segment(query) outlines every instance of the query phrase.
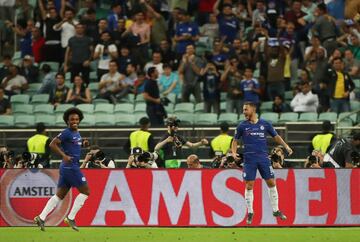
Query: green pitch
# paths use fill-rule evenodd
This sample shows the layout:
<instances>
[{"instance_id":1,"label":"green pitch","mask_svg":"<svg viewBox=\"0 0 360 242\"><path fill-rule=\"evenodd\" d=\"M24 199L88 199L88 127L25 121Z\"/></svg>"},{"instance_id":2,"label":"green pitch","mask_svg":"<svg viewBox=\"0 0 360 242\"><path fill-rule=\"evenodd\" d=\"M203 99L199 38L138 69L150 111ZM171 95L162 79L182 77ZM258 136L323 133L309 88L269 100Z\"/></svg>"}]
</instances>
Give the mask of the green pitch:
<instances>
[{"instance_id":1,"label":"green pitch","mask_svg":"<svg viewBox=\"0 0 360 242\"><path fill-rule=\"evenodd\" d=\"M352 228L122 228L80 227L80 232L74 231L66 227L47 227L46 232L42 232L36 227L14 227L10 228L0 228L0 241L5 242L229 242L233 241L246 242L338 242L360 242L360 227Z\"/></svg>"}]
</instances>

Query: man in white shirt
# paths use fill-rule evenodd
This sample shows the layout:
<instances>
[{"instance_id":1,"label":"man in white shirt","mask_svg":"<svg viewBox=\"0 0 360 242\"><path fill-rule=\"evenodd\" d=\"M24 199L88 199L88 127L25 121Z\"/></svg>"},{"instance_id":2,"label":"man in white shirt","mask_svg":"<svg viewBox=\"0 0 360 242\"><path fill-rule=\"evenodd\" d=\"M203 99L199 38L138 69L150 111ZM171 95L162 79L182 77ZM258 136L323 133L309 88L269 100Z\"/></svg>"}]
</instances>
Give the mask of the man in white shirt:
<instances>
[{"instance_id":1,"label":"man in white shirt","mask_svg":"<svg viewBox=\"0 0 360 242\"><path fill-rule=\"evenodd\" d=\"M74 11L71 9L67 9L64 14L62 21L54 25L53 28L56 31L60 31L61 29L61 45L63 49L64 54L65 52L66 47L67 49L69 39L75 35L75 27L78 23L78 21L74 20Z\"/></svg>"},{"instance_id":2,"label":"man in white shirt","mask_svg":"<svg viewBox=\"0 0 360 242\"><path fill-rule=\"evenodd\" d=\"M149 62L145 65L144 70L147 74L148 69L151 67L156 67L157 70L159 74L160 77L163 72L163 68L162 57L161 52L157 51L154 51L152 54L152 61Z\"/></svg>"},{"instance_id":3,"label":"man in white shirt","mask_svg":"<svg viewBox=\"0 0 360 242\"><path fill-rule=\"evenodd\" d=\"M99 98L107 99L111 102L115 104L117 100L116 99L115 95L117 94L124 89L123 79L126 78L118 72L118 66L116 61L112 60L111 60L109 64L109 72L103 75L99 84L99 94L96 96Z\"/></svg>"},{"instance_id":4,"label":"man in white shirt","mask_svg":"<svg viewBox=\"0 0 360 242\"><path fill-rule=\"evenodd\" d=\"M2 80L1 85L5 90L5 94L9 96L19 94L28 88L28 83L24 76L20 75L18 75L18 70L16 66L15 65L11 65L10 67L9 65L9 74Z\"/></svg>"},{"instance_id":5,"label":"man in white shirt","mask_svg":"<svg viewBox=\"0 0 360 242\"><path fill-rule=\"evenodd\" d=\"M294 112L317 112L317 110L319 103L318 97L317 95L312 93L311 91L311 87L309 83L310 82L301 82L300 84L301 88L301 92L298 93L293 99L290 104Z\"/></svg>"}]
</instances>

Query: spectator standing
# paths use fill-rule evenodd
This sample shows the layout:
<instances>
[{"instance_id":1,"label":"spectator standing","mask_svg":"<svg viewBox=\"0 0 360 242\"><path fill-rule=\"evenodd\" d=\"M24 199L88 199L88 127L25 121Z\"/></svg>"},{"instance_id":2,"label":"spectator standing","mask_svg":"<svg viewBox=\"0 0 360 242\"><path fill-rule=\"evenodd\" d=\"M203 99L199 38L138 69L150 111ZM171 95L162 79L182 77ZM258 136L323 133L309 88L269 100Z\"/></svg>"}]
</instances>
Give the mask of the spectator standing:
<instances>
[{"instance_id":1,"label":"spectator standing","mask_svg":"<svg viewBox=\"0 0 360 242\"><path fill-rule=\"evenodd\" d=\"M212 112L212 108L214 113L219 114L220 112L220 75L215 64L211 62L209 62L204 69L202 69L201 73L203 77L202 78L204 84L203 88L204 110L204 111L208 113Z\"/></svg>"},{"instance_id":2,"label":"spectator standing","mask_svg":"<svg viewBox=\"0 0 360 242\"><path fill-rule=\"evenodd\" d=\"M312 93L311 88L309 82L303 82L300 84L301 88L301 92L297 93L293 99L290 104L293 109L294 112L317 112L317 108L319 104L318 98L317 95Z\"/></svg>"},{"instance_id":3,"label":"spectator standing","mask_svg":"<svg viewBox=\"0 0 360 242\"><path fill-rule=\"evenodd\" d=\"M69 40L69 39L75 35L75 27L78 23L78 21L74 19L74 10L70 9L66 9L62 20L61 22L57 23L52 28L56 31L61 31L61 38L62 56L65 56L65 53L68 46Z\"/></svg>"},{"instance_id":4,"label":"spectator standing","mask_svg":"<svg viewBox=\"0 0 360 242\"><path fill-rule=\"evenodd\" d=\"M101 33L101 39L100 43L96 45L93 58L94 60L99 59L97 72L98 80L99 82L101 78L101 77L109 71L109 64L111 60L116 60L118 57L118 51L116 45L112 43L112 41L110 33L106 31L105 31Z\"/></svg>"},{"instance_id":5,"label":"spectator standing","mask_svg":"<svg viewBox=\"0 0 360 242\"><path fill-rule=\"evenodd\" d=\"M34 57L34 61L37 63L41 63L44 59L43 54L43 48L45 44L45 40L43 36L42 38L39 28L35 27L32 30L32 52Z\"/></svg>"},{"instance_id":6,"label":"spectator standing","mask_svg":"<svg viewBox=\"0 0 360 242\"><path fill-rule=\"evenodd\" d=\"M129 63L134 63L135 61L135 60L132 56L130 52L130 50L128 46L124 45L122 46L121 46L119 59L118 60L118 69L121 74L125 74L126 72L126 68Z\"/></svg>"},{"instance_id":7,"label":"spectator standing","mask_svg":"<svg viewBox=\"0 0 360 242\"><path fill-rule=\"evenodd\" d=\"M165 39L160 42L159 51L160 52L162 57L162 61L164 64L166 63L170 65L174 68L177 68L178 66L178 62L176 58L175 52L170 48L170 46L169 42Z\"/></svg>"},{"instance_id":8,"label":"spectator standing","mask_svg":"<svg viewBox=\"0 0 360 242\"><path fill-rule=\"evenodd\" d=\"M122 11L121 5L118 3L116 2L112 4L111 8L111 12L108 16L107 18L108 22L108 30L111 32L115 31L117 28L117 26L118 20Z\"/></svg>"},{"instance_id":9,"label":"spectator standing","mask_svg":"<svg viewBox=\"0 0 360 242\"><path fill-rule=\"evenodd\" d=\"M86 84L86 87L89 83L90 79L89 81L90 64L92 56L93 49L92 42L90 38L84 35L85 31L85 26L81 24L76 24L76 35L70 38L68 46L66 50L64 65L64 72L67 72L70 64L71 68L71 80L74 81L74 77L80 73L81 73L83 80Z\"/></svg>"},{"instance_id":10,"label":"spectator standing","mask_svg":"<svg viewBox=\"0 0 360 242\"><path fill-rule=\"evenodd\" d=\"M327 8L325 3L320 3L319 5L318 3L315 13L316 19L314 25L313 24L312 30L315 35L318 35L321 41L322 45L327 51L328 55L331 55L336 48L337 48L337 44L336 39L339 34L336 26L335 21L331 16L327 14Z\"/></svg>"},{"instance_id":11,"label":"spectator standing","mask_svg":"<svg viewBox=\"0 0 360 242\"><path fill-rule=\"evenodd\" d=\"M344 64L341 58L336 57L332 61L332 69L329 68L327 78L323 82L327 87L328 92L330 96L330 101L331 111L338 113L342 112L346 112L350 111L350 106L349 97L350 93L355 87L355 86L349 74L344 72Z\"/></svg>"},{"instance_id":12,"label":"spectator standing","mask_svg":"<svg viewBox=\"0 0 360 242\"><path fill-rule=\"evenodd\" d=\"M178 95L181 93L181 87L179 78L178 74L172 71L172 67L168 64L164 64L163 67L164 71L162 75L160 76L159 81L159 89L162 95L165 96L166 96L171 93Z\"/></svg>"},{"instance_id":13,"label":"spectator standing","mask_svg":"<svg viewBox=\"0 0 360 242\"><path fill-rule=\"evenodd\" d=\"M167 115L165 110L160 100L160 94L158 85L157 81L158 77L158 73L155 67L150 67L147 73L149 79L147 80L146 81L144 89L143 96L146 102L146 111L152 125L157 126L163 125L164 123L164 119Z\"/></svg>"},{"instance_id":14,"label":"spectator standing","mask_svg":"<svg viewBox=\"0 0 360 242\"><path fill-rule=\"evenodd\" d=\"M51 102L56 107L60 104L65 104L66 102L67 95L69 91L69 86L68 88L65 84L65 77L63 73L57 73L55 77L56 77L56 86L54 92L54 96Z\"/></svg>"},{"instance_id":15,"label":"spectator standing","mask_svg":"<svg viewBox=\"0 0 360 242\"><path fill-rule=\"evenodd\" d=\"M221 14L218 9L218 8L220 1L221 0L217 0L213 8L213 10L217 18L219 26L219 35L220 39L224 41L225 44L229 44L232 43L235 38L238 37L238 33L240 29L239 21L237 17L233 14L232 7L234 7L230 4L223 4Z\"/></svg>"},{"instance_id":16,"label":"spectator standing","mask_svg":"<svg viewBox=\"0 0 360 242\"><path fill-rule=\"evenodd\" d=\"M201 90L199 82L199 76L203 67L203 61L199 57L195 56L195 46L191 44L186 47L186 52L183 56L178 70L179 74L183 76L182 97L182 102L189 102L190 95L193 94L197 103L201 102Z\"/></svg>"},{"instance_id":17,"label":"spectator standing","mask_svg":"<svg viewBox=\"0 0 360 242\"><path fill-rule=\"evenodd\" d=\"M28 83L35 83L39 81L39 68L33 64L33 59L30 55L26 55L23 59L22 64L20 68L19 73L24 76Z\"/></svg>"},{"instance_id":18,"label":"spectator standing","mask_svg":"<svg viewBox=\"0 0 360 242\"><path fill-rule=\"evenodd\" d=\"M81 76L78 75L74 77L74 81L73 88L69 90L68 95L67 93L66 103L71 103L75 105L89 103L91 103L91 96L90 89L87 87L85 85Z\"/></svg>"},{"instance_id":19,"label":"spectator standing","mask_svg":"<svg viewBox=\"0 0 360 242\"><path fill-rule=\"evenodd\" d=\"M12 60L10 55L4 55L3 57L2 66L0 68L0 80L1 80L8 75L9 71L9 68L12 64Z\"/></svg>"},{"instance_id":20,"label":"spectator standing","mask_svg":"<svg viewBox=\"0 0 360 242\"><path fill-rule=\"evenodd\" d=\"M43 21L44 27L44 32L45 42L43 50L43 56L45 61L62 62L62 57L63 55L61 47L61 33L53 29L54 25L62 21L54 7L51 7L46 10L42 0L38 0L38 4L40 12L41 17Z\"/></svg>"},{"instance_id":21,"label":"spectator standing","mask_svg":"<svg viewBox=\"0 0 360 242\"><path fill-rule=\"evenodd\" d=\"M5 91L3 87L0 87L0 115L10 115L12 110L11 111L11 106L9 101L6 97L5 99Z\"/></svg>"},{"instance_id":22,"label":"spectator standing","mask_svg":"<svg viewBox=\"0 0 360 242\"><path fill-rule=\"evenodd\" d=\"M245 70L244 75L245 79L242 80L240 84L240 89L241 93L243 96L243 101L246 102L250 102L254 103L257 107L259 107L260 101L260 96L261 92L260 89L260 85L257 79L253 78L253 69L250 67L246 67Z\"/></svg>"},{"instance_id":23,"label":"spectator standing","mask_svg":"<svg viewBox=\"0 0 360 242\"><path fill-rule=\"evenodd\" d=\"M176 54L180 57L185 53L186 53L187 46L192 45L196 44L195 43L199 38L199 31L198 27L196 23L190 21L190 17L188 13L184 10L179 10L178 17L179 18L179 22L176 27L176 31L174 39L176 43L176 48L175 46Z\"/></svg>"},{"instance_id":24,"label":"spectator standing","mask_svg":"<svg viewBox=\"0 0 360 242\"><path fill-rule=\"evenodd\" d=\"M225 67L225 71L222 73L221 77L221 81L223 86L226 86L225 90L227 91L227 95L226 112L230 113L234 112L240 114L238 113L242 113L241 96L240 86L242 78L242 74L238 68L239 62L236 57L232 57Z\"/></svg>"},{"instance_id":25,"label":"spectator standing","mask_svg":"<svg viewBox=\"0 0 360 242\"><path fill-rule=\"evenodd\" d=\"M26 90L28 87L28 83L24 76L18 74L18 70L16 66L12 64L9 68L9 72L7 76L3 79L1 85L5 90L5 94L9 96L17 94L21 94L21 92Z\"/></svg>"}]
</instances>

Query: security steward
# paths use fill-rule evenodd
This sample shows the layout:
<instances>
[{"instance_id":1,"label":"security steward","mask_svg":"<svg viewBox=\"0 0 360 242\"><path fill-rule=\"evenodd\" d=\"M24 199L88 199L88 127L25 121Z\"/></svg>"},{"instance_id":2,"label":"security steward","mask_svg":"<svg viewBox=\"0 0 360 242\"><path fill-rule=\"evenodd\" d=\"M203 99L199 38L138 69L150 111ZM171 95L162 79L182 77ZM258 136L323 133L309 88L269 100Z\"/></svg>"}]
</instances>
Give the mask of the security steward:
<instances>
[{"instance_id":1,"label":"security steward","mask_svg":"<svg viewBox=\"0 0 360 242\"><path fill-rule=\"evenodd\" d=\"M155 142L153 138L153 135L148 131L151 124L150 125L150 121L147 117L143 117L139 120L140 128L141 129L131 132L131 133L127 142L125 143L124 148L128 155L130 155L130 151L135 147L139 147L145 152L154 152Z\"/></svg>"},{"instance_id":2,"label":"security steward","mask_svg":"<svg viewBox=\"0 0 360 242\"><path fill-rule=\"evenodd\" d=\"M210 150L211 154L210 154L213 158L216 151L221 151L223 155L224 154L227 154L228 152L231 148L233 137L228 134L229 128L229 126L227 122L222 122L220 125L220 129L221 133L212 140L210 144L211 148Z\"/></svg>"},{"instance_id":3,"label":"security steward","mask_svg":"<svg viewBox=\"0 0 360 242\"><path fill-rule=\"evenodd\" d=\"M331 132L332 130L332 125L330 121L326 120L322 122L322 133L320 134L315 135L312 140L312 150L322 150L320 151L324 154L327 153L328 150L331 144L335 143L336 139L335 141L336 137L335 134Z\"/></svg>"},{"instance_id":4,"label":"security steward","mask_svg":"<svg viewBox=\"0 0 360 242\"><path fill-rule=\"evenodd\" d=\"M28 152L38 154L40 158L40 165L41 163L44 168L50 168L50 149L49 145L51 141L47 135L46 134L46 128L44 123L41 122L36 124L36 134L28 139L27 142L27 148Z\"/></svg>"}]
</instances>

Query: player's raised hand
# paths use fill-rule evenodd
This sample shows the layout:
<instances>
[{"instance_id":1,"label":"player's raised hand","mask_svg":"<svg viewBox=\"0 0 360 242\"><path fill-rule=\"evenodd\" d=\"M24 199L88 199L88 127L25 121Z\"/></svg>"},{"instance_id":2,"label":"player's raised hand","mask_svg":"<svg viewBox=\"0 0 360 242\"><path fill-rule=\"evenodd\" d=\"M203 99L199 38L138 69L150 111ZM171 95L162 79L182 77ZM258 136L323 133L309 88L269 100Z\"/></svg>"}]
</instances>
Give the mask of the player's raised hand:
<instances>
[{"instance_id":1,"label":"player's raised hand","mask_svg":"<svg viewBox=\"0 0 360 242\"><path fill-rule=\"evenodd\" d=\"M287 152L289 156L292 155L293 151L289 146L287 146L285 147Z\"/></svg>"}]
</instances>

